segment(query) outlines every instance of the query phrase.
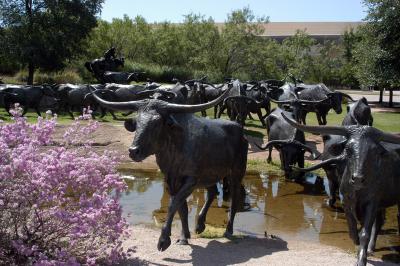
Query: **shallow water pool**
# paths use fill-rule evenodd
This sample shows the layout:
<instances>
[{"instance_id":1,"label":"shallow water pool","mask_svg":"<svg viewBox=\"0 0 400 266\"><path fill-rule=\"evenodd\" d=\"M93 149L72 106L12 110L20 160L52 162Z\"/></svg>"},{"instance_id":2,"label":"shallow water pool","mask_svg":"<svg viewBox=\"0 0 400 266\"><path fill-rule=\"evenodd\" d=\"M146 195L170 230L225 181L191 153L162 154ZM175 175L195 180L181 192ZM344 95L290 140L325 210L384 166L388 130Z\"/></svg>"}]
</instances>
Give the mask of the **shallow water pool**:
<instances>
[{"instance_id":1,"label":"shallow water pool","mask_svg":"<svg viewBox=\"0 0 400 266\"><path fill-rule=\"evenodd\" d=\"M316 176L307 176L307 183L303 185L283 180L279 177L266 174L249 175L244 178L243 183L246 191L245 206L244 210L236 215L234 226L235 232L247 235L263 236L266 232L283 238L315 242L339 247L350 252L354 252L355 248L348 235L346 220L343 213L329 208L326 203L327 182L316 182ZM162 174L156 171L136 171L124 172L129 189L121 198L124 214L130 224L147 224L159 226L164 222L168 205L169 197L164 186ZM386 221L383 232L378 238L376 256L390 261L399 262L400 238L397 234L397 208L389 208L386 217ZM225 227L227 220L227 215L229 204L219 195L210 208L207 217L206 224L218 227ZM205 191L199 188L188 199L190 232L194 232L196 218L205 201ZM179 215L176 213L174 225L180 227Z\"/></svg>"}]
</instances>

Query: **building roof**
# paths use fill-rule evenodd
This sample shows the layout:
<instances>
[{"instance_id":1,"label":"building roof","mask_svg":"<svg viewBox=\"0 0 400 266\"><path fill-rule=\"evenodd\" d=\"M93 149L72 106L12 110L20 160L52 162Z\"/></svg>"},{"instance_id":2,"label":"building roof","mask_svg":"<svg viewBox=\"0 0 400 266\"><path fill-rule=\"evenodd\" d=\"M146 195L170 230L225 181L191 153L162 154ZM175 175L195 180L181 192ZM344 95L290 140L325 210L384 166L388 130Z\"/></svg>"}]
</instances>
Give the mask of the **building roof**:
<instances>
[{"instance_id":1,"label":"building roof","mask_svg":"<svg viewBox=\"0 0 400 266\"><path fill-rule=\"evenodd\" d=\"M336 36L343 35L344 32L352 28L355 29L366 22L270 22L263 25L265 30L262 36L277 37L291 36L295 35L297 30L304 30L308 35L313 36Z\"/></svg>"}]
</instances>

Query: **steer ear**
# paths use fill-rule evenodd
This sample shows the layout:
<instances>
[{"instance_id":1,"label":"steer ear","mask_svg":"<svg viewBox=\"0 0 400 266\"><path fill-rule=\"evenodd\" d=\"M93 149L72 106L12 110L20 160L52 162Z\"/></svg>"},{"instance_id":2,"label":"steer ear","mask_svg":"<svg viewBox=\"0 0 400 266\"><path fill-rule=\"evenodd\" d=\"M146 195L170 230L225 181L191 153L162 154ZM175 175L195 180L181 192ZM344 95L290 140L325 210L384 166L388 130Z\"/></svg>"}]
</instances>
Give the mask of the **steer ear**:
<instances>
[{"instance_id":1,"label":"steer ear","mask_svg":"<svg viewBox=\"0 0 400 266\"><path fill-rule=\"evenodd\" d=\"M338 143L333 144L328 148L328 152L333 155L335 156L339 156L343 151L347 142L347 140L345 140Z\"/></svg>"},{"instance_id":2,"label":"steer ear","mask_svg":"<svg viewBox=\"0 0 400 266\"><path fill-rule=\"evenodd\" d=\"M126 129L127 130L131 132L134 132L136 129L136 119L132 118L133 119L126 120L124 123L124 125Z\"/></svg>"}]
</instances>

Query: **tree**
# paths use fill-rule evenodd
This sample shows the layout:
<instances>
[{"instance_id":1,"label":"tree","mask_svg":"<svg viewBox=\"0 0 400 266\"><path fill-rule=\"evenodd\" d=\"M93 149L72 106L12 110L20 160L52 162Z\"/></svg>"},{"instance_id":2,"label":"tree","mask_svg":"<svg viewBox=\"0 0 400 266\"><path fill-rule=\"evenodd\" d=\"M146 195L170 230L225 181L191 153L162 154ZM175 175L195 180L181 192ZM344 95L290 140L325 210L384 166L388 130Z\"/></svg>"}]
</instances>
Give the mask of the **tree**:
<instances>
[{"instance_id":1,"label":"tree","mask_svg":"<svg viewBox=\"0 0 400 266\"><path fill-rule=\"evenodd\" d=\"M311 47L315 44L316 40L312 38L304 31L297 30L296 34L284 40L282 46L282 68L284 73L291 73L296 77L302 79L306 78L311 76L311 69L312 71L313 61L311 55Z\"/></svg>"},{"instance_id":2,"label":"tree","mask_svg":"<svg viewBox=\"0 0 400 266\"><path fill-rule=\"evenodd\" d=\"M104 0L77 0L73 1L63 0L0 0L0 27L4 29L0 36L3 47L3 53L9 53L8 58L16 61L25 66L27 65L29 73L28 84L32 84L34 72L36 68L41 68L47 70L54 70L62 68L66 59L68 59L80 53L84 48L83 44L87 35L96 25L96 16L100 11Z\"/></svg>"},{"instance_id":3,"label":"tree","mask_svg":"<svg viewBox=\"0 0 400 266\"><path fill-rule=\"evenodd\" d=\"M232 11L232 13L228 15L228 18L220 34L219 46L219 50L217 50L212 59L212 64L221 73L223 77L228 77L242 73L249 73L249 69L252 69L251 59L253 55L250 53L251 49L250 48L252 44L259 44L255 42L264 31L262 24L269 22L267 17L256 18L253 13L249 8L243 8L243 9Z\"/></svg>"},{"instance_id":4,"label":"tree","mask_svg":"<svg viewBox=\"0 0 400 266\"><path fill-rule=\"evenodd\" d=\"M375 39L380 51L377 62L377 66L382 74L392 86L400 86L400 1L396 0L364 0L365 5L368 7L368 15L366 19L369 25L367 29L371 33L369 36Z\"/></svg>"}]
</instances>

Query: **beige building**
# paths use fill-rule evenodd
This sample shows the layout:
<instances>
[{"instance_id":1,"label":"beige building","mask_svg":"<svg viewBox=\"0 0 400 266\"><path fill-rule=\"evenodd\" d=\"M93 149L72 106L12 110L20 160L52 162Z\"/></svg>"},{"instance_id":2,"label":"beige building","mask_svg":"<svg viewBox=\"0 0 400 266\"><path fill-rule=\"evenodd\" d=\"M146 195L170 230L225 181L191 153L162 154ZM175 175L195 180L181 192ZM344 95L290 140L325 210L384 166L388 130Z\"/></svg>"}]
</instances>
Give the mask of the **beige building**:
<instances>
[{"instance_id":1,"label":"beige building","mask_svg":"<svg viewBox=\"0 0 400 266\"><path fill-rule=\"evenodd\" d=\"M355 29L365 22L271 22L264 25L265 31L263 36L270 37L279 41L281 41L287 37L295 35L297 30L304 30L307 34L321 42L325 40L339 40L345 31L352 29Z\"/></svg>"},{"instance_id":2,"label":"beige building","mask_svg":"<svg viewBox=\"0 0 400 266\"><path fill-rule=\"evenodd\" d=\"M296 34L297 30L305 31L308 35L312 37L321 43L327 40L334 40L339 41L344 32L351 29L355 29L366 22L270 22L263 25L265 30L262 36L266 37L270 37L280 42L286 38L292 36ZM223 27L224 23L216 23L219 28Z\"/></svg>"}]
</instances>

